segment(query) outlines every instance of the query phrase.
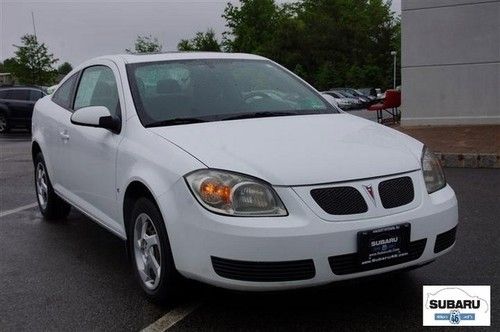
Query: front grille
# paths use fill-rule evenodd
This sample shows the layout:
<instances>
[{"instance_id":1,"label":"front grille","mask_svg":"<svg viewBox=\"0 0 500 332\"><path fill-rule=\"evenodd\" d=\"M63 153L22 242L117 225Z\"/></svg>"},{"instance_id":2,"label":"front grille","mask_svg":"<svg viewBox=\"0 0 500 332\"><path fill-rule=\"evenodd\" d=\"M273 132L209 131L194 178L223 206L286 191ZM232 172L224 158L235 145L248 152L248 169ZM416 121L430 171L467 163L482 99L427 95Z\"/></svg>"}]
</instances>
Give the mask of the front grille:
<instances>
[{"instance_id":1,"label":"front grille","mask_svg":"<svg viewBox=\"0 0 500 332\"><path fill-rule=\"evenodd\" d=\"M327 213L333 215L344 215L364 213L368 211L368 207L360 192L356 189L352 187L334 187L330 188L315 189L311 190L311 195L318 205Z\"/></svg>"},{"instance_id":2,"label":"front grille","mask_svg":"<svg viewBox=\"0 0 500 332\"><path fill-rule=\"evenodd\" d=\"M329 262L332 272L337 275L343 275L362 272L398 264L409 262L418 259L423 254L427 241L426 239L411 242L409 245L408 255L398 258L366 265L360 265L357 253L329 257Z\"/></svg>"},{"instance_id":3,"label":"front grille","mask_svg":"<svg viewBox=\"0 0 500 332\"><path fill-rule=\"evenodd\" d=\"M311 279L315 276L315 268L313 259L293 261L271 262L260 262L240 261L220 258L211 256L213 267L216 273L220 276L225 278L244 281L263 282L270 282L291 281Z\"/></svg>"},{"instance_id":4,"label":"front grille","mask_svg":"<svg viewBox=\"0 0 500 332\"><path fill-rule=\"evenodd\" d=\"M450 247L455 243L456 237L456 227L446 232L442 233L437 236L435 245L434 249L434 253L437 253L442 251Z\"/></svg>"},{"instance_id":5,"label":"front grille","mask_svg":"<svg viewBox=\"0 0 500 332\"><path fill-rule=\"evenodd\" d=\"M387 180L379 183L378 188L379 193L382 203L383 207L387 209L393 208L405 205L411 203L414 199L414 189L412 179L409 177L401 177L398 178Z\"/></svg>"}]
</instances>

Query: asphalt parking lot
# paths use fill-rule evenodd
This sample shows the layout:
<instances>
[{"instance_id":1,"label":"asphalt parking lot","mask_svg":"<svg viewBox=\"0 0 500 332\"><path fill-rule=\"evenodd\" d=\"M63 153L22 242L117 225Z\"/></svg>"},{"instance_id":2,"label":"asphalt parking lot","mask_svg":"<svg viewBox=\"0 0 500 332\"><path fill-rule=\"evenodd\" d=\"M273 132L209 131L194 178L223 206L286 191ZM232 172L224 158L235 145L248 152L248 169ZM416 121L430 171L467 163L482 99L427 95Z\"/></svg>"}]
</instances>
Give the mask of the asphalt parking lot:
<instances>
[{"instance_id":1,"label":"asphalt parking lot","mask_svg":"<svg viewBox=\"0 0 500 332\"><path fill-rule=\"evenodd\" d=\"M146 327L175 308L159 307L146 301L135 281L126 255L124 243L74 210L66 222L44 222L36 207L30 204L36 203L32 181L32 167L30 151L30 139L24 132L0 137L0 331L34 330L105 330L136 331ZM422 330L422 285L492 285L492 327L499 326L500 246L500 169L447 169L448 180L457 193L460 210L460 223L457 244L452 252L433 263L417 270L338 283L324 287L299 291L261 294L231 292L192 283L179 306L194 304L198 307L172 327L171 331L209 330L213 331L296 330L360 330L367 331L390 330Z\"/></svg>"}]
</instances>

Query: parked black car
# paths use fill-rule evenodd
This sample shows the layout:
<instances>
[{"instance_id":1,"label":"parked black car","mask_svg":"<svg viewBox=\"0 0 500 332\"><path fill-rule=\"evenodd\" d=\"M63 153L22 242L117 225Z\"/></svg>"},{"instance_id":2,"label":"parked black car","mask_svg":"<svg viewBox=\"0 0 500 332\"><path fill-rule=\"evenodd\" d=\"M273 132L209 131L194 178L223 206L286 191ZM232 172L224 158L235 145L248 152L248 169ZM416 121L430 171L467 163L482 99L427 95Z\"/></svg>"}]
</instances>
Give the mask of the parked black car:
<instances>
[{"instance_id":1,"label":"parked black car","mask_svg":"<svg viewBox=\"0 0 500 332\"><path fill-rule=\"evenodd\" d=\"M31 130L31 121L34 105L37 100L45 96L46 92L42 89L37 87L23 86L12 86L14 87L0 88L0 133L7 133L11 128L18 127L22 127Z\"/></svg>"}]
</instances>

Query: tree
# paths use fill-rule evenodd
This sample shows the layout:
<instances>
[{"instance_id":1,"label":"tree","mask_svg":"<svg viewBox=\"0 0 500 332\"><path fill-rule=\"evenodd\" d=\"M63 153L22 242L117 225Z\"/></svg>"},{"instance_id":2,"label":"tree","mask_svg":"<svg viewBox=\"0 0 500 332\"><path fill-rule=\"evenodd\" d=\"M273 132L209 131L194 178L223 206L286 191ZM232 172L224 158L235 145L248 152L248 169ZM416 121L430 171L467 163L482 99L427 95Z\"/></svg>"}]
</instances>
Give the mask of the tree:
<instances>
[{"instance_id":1,"label":"tree","mask_svg":"<svg viewBox=\"0 0 500 332\"><path fill-rule=\"evenodd\" d=\"M73 70L73 68L71 64L67 62L65 62L62 64L57 68L58 74L62 75L66 75L67 74Z\"/></svg>"},{"instance_id":2,"label":"tree","mask_svg":"<svg viewBox=\"0 0 500 332\"><path fill-rule=\"evenodd\" d=\"M240 0L239 3L227 5L223 14L228 30L224 35L223 45L226 50L231 51L254 53L269 57L299 74L319 89L327 89L337 86L371 86L384 88L392 86L392 63L391 50L400 50L400 21L390 9L390 2L383 0L300 0L291 4L278 4L273 0Z\"/></svg>"},{"instance_id":3,"label":"tree","mask_svg":"<svg viewBox=\"0 0 500 332\"><path fill-rule=\"evenodd\" d=\"M22 46L14 45L13 46L18 49L15 52L15 57L9 61L5 60L4 64L14 76L18 79L21 84L30 84L43 85L53 83L57 71L52 67L58 61L53 54L48 52L48 49L45 43L39 43L35 35L26 34L21 38Z\"/></svg>"},{"instance_id":4,"label":"tree","mask_svg":"<svg viewBox=\"0 0 500 332\"><path fill-rule=\"evenodd\" d=\"M3 65L3 71L5 72L12 73L14 70L14 68L17 64L17 62L15 58L8 58L4 60Z\"/></svg>"},{"instance_id":5,"label":"tree","mask_svg":"<svg viewBox=\"0 0 500 332\"><path fill-rule=\"evenodd\" d=\"M190 40L184 39L180 41L177 47L179 51L206 51L221 52L221 46L216 37L213 29L208 29L205 33L201 32L197 32L194 38Z\"/></svg>"},{"instance_id":6,"label":"tree","mask_svg":"<svg viewBox=\"0 0 500 332\"><path fill-rule=\"evenodd\" d=\"M226 50L232 52L242 52L265 53L265 45L269 43L275 30L278 19L278 7L273 0L240 0L240 6L236 6L231 3L228 3L222 16L226 21L226 26L230 30L224 34L223 44Z\"/></svg>"},{"instance_id":7,"label":"tree","mask_svg":"<svg viewBox=\"0 0 500 332\"><path fill-rule=\"evenodd\" d=\"M134 50L136 51L131 51L130 49L126 49L126 52L131 53L157 53L162 51L162 49L163 45L159 42L157 38L150 35L145 35L141 36L139 35L136 40L135 43Z\"/></svg>"}]
</instances>

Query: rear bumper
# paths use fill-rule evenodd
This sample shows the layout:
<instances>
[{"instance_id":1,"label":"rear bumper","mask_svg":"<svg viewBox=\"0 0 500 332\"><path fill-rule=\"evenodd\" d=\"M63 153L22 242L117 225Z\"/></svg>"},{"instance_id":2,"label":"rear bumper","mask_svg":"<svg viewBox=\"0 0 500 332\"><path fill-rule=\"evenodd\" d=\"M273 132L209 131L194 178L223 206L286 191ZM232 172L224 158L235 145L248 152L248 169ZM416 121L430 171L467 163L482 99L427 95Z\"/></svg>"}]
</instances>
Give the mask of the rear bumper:
<instances>
[{"instance_id":1,"label":"rear bumper","mask_svg":"<svg viewBox=\"0 0 500 332\"><path fill-rule=\"evenodd\" d=\"M455 228L458 222L457 203L453 190L448 186L424 199L418 207L408 211L378 218L341 222L328 222L318 218L290 188L279 188L278 193L289 210L289 216L280 218L233 218L216 215L201 208L189 193L185 194L183 186L177 186L173 193L178 199L177 204L165 204L161 209L169 212L168 229L176 266L180 273L187 277L217 286L231 289L260 291L299 288L326 284L334 281L362 277L425 264L450 251L454 241L437 253L435 249L437 237ZM411 223L411 241L417 248L410 261L392 262L398 264L367 270L357 269L357 235L359 231L374 229L402 223Z\"/></svg>"}]
</instances>

